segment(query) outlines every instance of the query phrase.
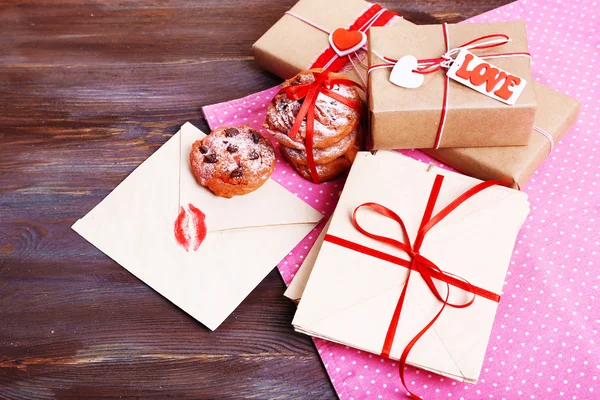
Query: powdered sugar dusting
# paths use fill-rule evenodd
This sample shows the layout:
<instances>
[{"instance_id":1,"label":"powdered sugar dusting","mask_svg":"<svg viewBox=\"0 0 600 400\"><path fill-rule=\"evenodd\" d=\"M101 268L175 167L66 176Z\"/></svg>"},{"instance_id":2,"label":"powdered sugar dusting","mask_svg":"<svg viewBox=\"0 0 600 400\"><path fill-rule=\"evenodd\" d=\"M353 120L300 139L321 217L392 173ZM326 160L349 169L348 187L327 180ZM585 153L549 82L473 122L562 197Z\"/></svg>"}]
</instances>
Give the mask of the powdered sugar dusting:
<instances>
[{"instance_id":1,"label":"powdered sugar dusting","mask_svg":"<svg viewBox=\"0 0 600 400\"><path fill-rule=\"evenodd\" d=\"M341 156L349 150L351 146L355 144L358 138L362 137L362 129L359 124L356 129L337 143L331 146L320 149L313 149L313 156L316 164L326 164ZM308 165L307 155L305 150L301 150L282 147L281 151L287 153L286 156L292 159L297 163L301 165Z\"/></svg>"},{"instance_id":2,"label":"powdered sugar dusting","mask_svg":"<svg viewBox=\"0 0 600 400\"><path fill-rule=\"evenodd\" d=\"M192 151L192 159L196 158L204 183L211 179L219 179L230 182L239 179L235 183L244 184L252 181L263 180L270 175L275 159L274 151L270 142L248 126L234 128L219 128L202 140L202 144L208 148L207 152L203 154L199 151ZM207 158L216 156L216 162L207 162ZM231 129L238 134L227 134L227 129ZM240 177L235 176L236 169L241 173ZM254 135L258 135L255 140Z\"/></svg>"},{"instance_id":3,"label":"powdered sugar dusting","mask_svg":"<svg viewBox=\"0 0 600 400\"><path fill-rule=\"evenodd\" d=\"M320 92L317 98L314 109L315 114L313 143L316 148L327 147L325 144L333 138L340 139L349 132L348 127L354 128L360 119L360 112ZM301 106L301 101L290 100L284 92L276 95L267 108L266 119L264 127L287 146L301 150L305 150L304 143L306 135L306 119L302 122L296 139L284 138L280 135L287 136L295 121ZM344 97L360 104L360 96L353 86L337 84L330 90ZM312 74L302 73L282 84L282 88L299 83L309 83L315 80Z\"/></svg>"}]
</instances>

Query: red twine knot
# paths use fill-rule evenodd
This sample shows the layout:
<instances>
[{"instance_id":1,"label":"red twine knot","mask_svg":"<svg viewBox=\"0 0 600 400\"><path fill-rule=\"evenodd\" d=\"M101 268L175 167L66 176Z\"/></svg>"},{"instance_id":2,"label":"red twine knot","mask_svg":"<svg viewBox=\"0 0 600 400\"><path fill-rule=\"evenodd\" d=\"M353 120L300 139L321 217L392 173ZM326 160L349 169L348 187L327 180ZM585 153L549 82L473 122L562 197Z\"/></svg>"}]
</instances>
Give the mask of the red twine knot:
<instances>
[{"instance_id":1,"label":"red twine knot","mask_svg":"<svg viewBox=\"0 0 600 400\"><path fill-rule=\"evenodd\" d=\"M362 104L340 95L332 90L336 84L342 84L356 87L362 90L365 90L361 85L349 79L338 77L342 75L320 70L309 70L314 77L314 81L285 87L280 90L279 93L285 93L288 98L295 101L304 100L294 122L288 134L290 138L295 139L306 117L306 126L305 145L308 163L313 182L319 184L320 180L318 175L313 153L313 141L314 131L315 109L316 102L319 94L323 94L357 111L362 112Z\"/></svg>"}]
</instances>

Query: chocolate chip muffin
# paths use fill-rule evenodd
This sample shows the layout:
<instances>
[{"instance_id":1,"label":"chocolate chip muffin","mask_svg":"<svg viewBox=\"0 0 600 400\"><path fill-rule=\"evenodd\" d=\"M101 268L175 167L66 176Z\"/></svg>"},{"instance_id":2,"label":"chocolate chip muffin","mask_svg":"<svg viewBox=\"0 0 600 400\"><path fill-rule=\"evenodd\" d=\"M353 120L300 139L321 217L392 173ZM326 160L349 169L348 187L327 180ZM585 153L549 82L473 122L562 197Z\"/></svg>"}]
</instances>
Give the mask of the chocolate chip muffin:
<instances>
[{"instance_id":1,"label":"chocolate chip muffin","mask_svg":"<svg viewBox=\"0 0 600 400\"><path fill-rule=\"evenodd\" d=\"M327 164L344 155L353 146L362 144L363 138L361 125L358 125L356 129L333 145L322 149L313 149L313 157L316 165L322 165ZM285 155L286 159L291 160L294 164L307 166L308 162L307 154L305 150L300 150L284 146L280 146L281 152Z\"/></svg>"},{"instance_id":2,"label":"chocolate chip muffin","mask_svg":"<svg viewBox=\"0 0 600 400\"><path fill-rule=\"evenodd\" d=\"M321 149L334 145L355 130L361 119L361 112L321 93L318 97L315 106L315 114L313 144L313 149ZM306 123L306 118L302 123L296 138L290 138L288 134L294 123L304 99L296 100L289 99L285 93L280 93L273 98L267 109L266 118L263 127L274 136L277 141L284 146L305 151ZM330 90L361 105L361 100L357 89L353 86L341 84L337 84ZM282 84L282 88L295 85L313 82L315 78L313 72L321 70L307 70L300 73ZM332 78L348 79L345 75L331 73Z\"/></svg>"},{"instance_id":3,"label":"chocolate chip muffin","mask_svg":"<svg viewBox=\"0 0 600 400\"><path fill-rule=\"evenodd\" d=\"M361 146L360 141L357 140L347 151L339 157L327 163L321 165L317 164L316 167L317 174L320 182L329 181L335 179L348 172ZM306 180L313 181L309 166L300 164L291 159L286 153L282 151L283 155L294 169Z\"/></svg>"},{"instance_id":4,"label":"chocolate chip muffin","mask_svg":"<svg viewBox=\"0 0 600 400\"><path fill-rule=\"evenodd\" d=\"M263 185L273 172L275 165L275 156L274 149L270 141L262 136L255 130L245 125L240 127L221 127L216 129L203 139L195 142L192 147L190 158L192 171L198 182L219 196L230 198L236 195L243 195L251 192Z\"/></svg>"}]
</instances>

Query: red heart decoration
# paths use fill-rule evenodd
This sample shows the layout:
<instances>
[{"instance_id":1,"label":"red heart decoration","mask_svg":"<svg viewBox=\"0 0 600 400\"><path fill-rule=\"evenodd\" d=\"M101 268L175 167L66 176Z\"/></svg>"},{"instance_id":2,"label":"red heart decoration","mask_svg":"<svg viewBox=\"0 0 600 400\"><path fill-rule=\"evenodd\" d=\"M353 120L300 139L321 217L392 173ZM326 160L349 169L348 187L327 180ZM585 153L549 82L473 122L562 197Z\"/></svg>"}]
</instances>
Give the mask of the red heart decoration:
<instances>
[{"instance_id":1,"label":"red heart decoration","mask_svg":"<svg viewBox=\"0 0 600 400\"><path fill-rule=\"evenodd\" d=\"M362 42L364 33L356 30L350 30L342 28L338 28L332 32L332 40L335 46L341 51L345 51L359 45Z\"/></svg>"}]
</instances>

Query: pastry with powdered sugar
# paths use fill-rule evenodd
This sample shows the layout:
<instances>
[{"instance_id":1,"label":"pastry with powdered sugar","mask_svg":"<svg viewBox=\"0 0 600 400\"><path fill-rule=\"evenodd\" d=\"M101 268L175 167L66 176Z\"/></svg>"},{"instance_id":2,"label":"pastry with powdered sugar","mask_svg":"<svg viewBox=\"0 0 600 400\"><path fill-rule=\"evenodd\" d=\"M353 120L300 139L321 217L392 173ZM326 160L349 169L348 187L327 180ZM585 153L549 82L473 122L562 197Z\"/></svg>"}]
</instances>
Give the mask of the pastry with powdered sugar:
<instances>
[{"instance_id":1,"label":"pastry with powdered sugar","mask_svg":"<svg viewBox=\"0 0 600 400\"><path fill-rule=\"evenodd\" d=\"M313 149L313 157L316 165L322 165L327 164L343 156L353 147L357 144L360 147L363 141L362 125L359 125L356 129L337 143L332 146L321 149ZM280 150L284 155L288 159L299 165L308 165L308 160L306 150L300 150L283 146L280 146Z\"/></svg>"},{"instance_id":2,"label":"pastry with powdered sugar","mask_svg":"<svg viewBox=\"0 0 600 400\"><path fill-rule=\"evenodd\" d=\"M333 146L356 129L361 119L361 112L354 109L320 92L317 98L314 110L315 114L313 141L313 149L321 149ZM289 99L284 91L275 96L267 107L266 118L263 127L283 146L300 150L305 150L306 120L303 121L297 135L293 138L288 135L295 121L304 99L296 100ZM360 96L357 88L350 85L336 84L330 89L335 93L350 100L355 103L361 104ZM284 82L280 87L284 88L295 85L314 82L313 71L309 70L301 72L294 77ZM330 73L331 78L348 79L345 75L334 73Z\"/></svg>"},{"instance_id":3,"label":"pastry with powdered sugar","mask_svg":"<svg viewBox=\"0 0 600 400\"><path fill-rule=\"evenodd\" d=\"M205 138L194 143L190 154L190 160L192 171L198 182L219 196L230 198L237 195L242 195L252 192L264 184L271 175L275 166L275 156L274 149L270 141L262 136L248 125L238 127L221 127L214 130Z\"/></svg>"},{"instance_id":4,"label":"pastry with powdered sugar","mask_svg":"<svg viewBox=\"0 0 600 400\"><path fill-rule=\"evenodd\" d=\"M358 152L361 149L360 140L356 140L346 152L339 157L325 164L316 164L316 171L320 182L326 182L337 178L345 174L349 171ZM289 156L287 151L282 151L283 156L298 173L306 180L312 181L311 173L308 165L304 165L297 162ZM283 150L283 145L279 148Z\"/></svg>"}]
</instances>

